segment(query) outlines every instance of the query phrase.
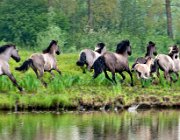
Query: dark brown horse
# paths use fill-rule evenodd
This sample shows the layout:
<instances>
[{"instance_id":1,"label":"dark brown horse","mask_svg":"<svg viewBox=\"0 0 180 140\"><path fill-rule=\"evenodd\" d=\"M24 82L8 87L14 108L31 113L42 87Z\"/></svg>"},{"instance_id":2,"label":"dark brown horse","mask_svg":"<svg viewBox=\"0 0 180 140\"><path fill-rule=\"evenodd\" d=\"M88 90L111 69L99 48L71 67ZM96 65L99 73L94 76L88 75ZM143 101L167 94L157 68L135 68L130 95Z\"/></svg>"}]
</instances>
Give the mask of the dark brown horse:
<instances>
[{"instance_id":1,"label":"dark brown horse","mask_svg":"<svg viewBox=\"0 0 180 140\"><path fill-rule=\"evenodd\" d=\"M53 77L55 75L52 72L52 70L56 70L60 75L61 73L62 72L58 69L56 60L55 56L60 54L60 52L58 44L57 44L58 42L54 40L52 40L47 48L48 49L43 50L43 53L36 53L31 55L29 59L24 62L20 67L16 67L16 70L21 71L27 71L30 66L36 74L37 78L41 80L41 81L46 87L47 83L42 79L44 72L50 72Z\"/></svg>"},{"instance_id":2,"label":"dark brown horse","mask_svg":"<svg viewBox=\"0 0 180 140\"><path fill-rule=\"evenodd\" d=\"M5 45L1 47L0 48L0 75L7 75L14 85L21 91L22 91L22 87L21 87L18 85L16 80L10 71L9 64L9 60L11 57L17 62L21 61L20 60L20 57L18 53L18 50L17 50L15 45L12 45L8 44L10 45Z\"/></svg>"},{"instance_id":3,"label":"dark brown horse","mask_svg":"<svg viewBox=\"0 0 180 140\"><path fill-rule=\"evenodd\" d=\"M132 66L132 70L136 64L140 63L141 64L145 64L147 60L146 59L150 57L151 57L152 59L154 54L156 57L157 53L155 43L151 41L150 40L147 46L147 50L145 56L146 57L141 57L137 58L135 62ZM151 70L152 72L155 70Z\"/></svg>"},{"instance_id":4,"label":"dark brown horse","mask_svg":"<svg viewBox=\"0 0 180 140\"><path fill-rule=\"evenodd\" d=\"M131 86L133 86L133 79L132 74L129 67L128 60L128 56L131 55L131 48L129 40L124 40L117 44L116 52L115 53L109 52L104 53L104 54L97 59L94 63L93 68L94 66L94 73L93 78L96 78L100 73L104 72L106 78L111 81L116 83L115 74L115 73L119 73L122 77L124 82L125 77L123 73L121 72L126 71L130 75L131 79ZM108 77L107 71L110 71L112 74L112 79Z\"/></svg>"}]
</instances>

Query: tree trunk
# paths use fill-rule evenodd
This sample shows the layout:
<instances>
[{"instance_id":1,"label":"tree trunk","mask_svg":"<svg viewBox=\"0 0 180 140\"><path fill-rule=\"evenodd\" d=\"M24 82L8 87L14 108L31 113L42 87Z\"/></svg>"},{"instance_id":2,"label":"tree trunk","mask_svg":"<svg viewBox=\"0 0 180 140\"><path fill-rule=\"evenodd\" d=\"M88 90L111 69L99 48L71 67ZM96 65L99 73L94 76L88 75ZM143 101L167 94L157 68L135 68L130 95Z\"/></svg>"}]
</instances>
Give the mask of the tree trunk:
<instances>
[{"instance_id":1,"label":"tree trunk","mask_svg":"<svg viewBox=\"0 0 180 140\"><path fill-rule=\"evenodd\" d=\"M166 11L167 21L167 33L170 38L173 38L173 33L172 26L172 22L171 9L170 2L172 1L168 0L165 0L166 4L165 2L166 7Z\"/></svg>"},{"instance_id":2,"label":"tree trunk","mask_svg":"<svg viewBox=\"0 0 180 140\"><path fill-rule=\"evenodd\" d=\"M92 4L92 0L87 0L88 8L88 26L89 30L92 29L93 29L93 17Z\"/></svg>"}]
</instances>

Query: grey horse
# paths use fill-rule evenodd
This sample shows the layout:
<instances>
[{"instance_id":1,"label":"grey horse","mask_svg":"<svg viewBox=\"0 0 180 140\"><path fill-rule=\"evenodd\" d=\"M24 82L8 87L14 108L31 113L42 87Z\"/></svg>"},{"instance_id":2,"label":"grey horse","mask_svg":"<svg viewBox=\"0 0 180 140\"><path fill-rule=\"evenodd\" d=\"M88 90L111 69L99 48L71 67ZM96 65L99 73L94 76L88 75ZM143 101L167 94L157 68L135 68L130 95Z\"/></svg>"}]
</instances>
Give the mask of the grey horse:
<instances>
[{"instance_id":1,"label":"grey horse","mask_svg":"<svg viewBox=\"0 0 180 140\"><path fill-rule=\"evenodd\" d=\"M94 67L92 67L96 59L100 56L106 52L106 48L104 43L98 43L96 46L94 51L90 49L85 49L80 52L79 59L76 63L79 67L80 66L83 71L84 74L86 72L85 69L84 65L86 65L89 72L92 68Z\"/></svg>"},{"instance_id":2,"label":"grey horse","mask_svg":"<svg viewBox=\"0 0 180 140\"><path fill-rule=\"evenodd\" d=\"M175 73L177 77L177 79L175 80L177 80L179 76L178 72L180 71L180 67L179 52L179 48L175 45L171 47L170 46L170 50L168 55L164 54L160 54L155 57L155 62L157 66L157 74L158 78L160 76L159 69L160 69L164 72L164 76L168 81L172 82L172 78L170 74L173 73Z\"/></svg>"},{"instance_id":3,"label":"grey horse","mask_svg":"<svg viewBox=\"0 0 180 140\"><path fill-rule=\"evenodd\" d=\"M20 60L20 57L18 53L18 50L17 50L15 45L9 44L7 45L3 45L5 46L0 47L0 75L7 75L12 82L19 90L20 91L22 91L22 87L18 85L16 80L12 74L11 73L9 66L9 61L11 57L17 62L21 61Z\"/></svg>"},{"instance_id":4,"label":"grey horse","mask_svg":"<svg viewBox=\"0 0 180 140\"><path fill-rule=\"evenodd\" d=\"M30 66L36 74L37 78L40 79L42 83L46 86L47 86L47 83L43 80L42 76L43 77L44 72L50 72L53 77L54 77L52 70L56 70L61 76L61 72L58 68L57 65L56 58L55 56L60 54L60 50L58 44L57 44L58 42L54 40L52 40L49 45L44 51L43 49L43 53L35 53L30 56L30 58L25 61L24 62L20 67L16 67L15 69L19 71L27 71Z\"/></svg>"}]
</instances>

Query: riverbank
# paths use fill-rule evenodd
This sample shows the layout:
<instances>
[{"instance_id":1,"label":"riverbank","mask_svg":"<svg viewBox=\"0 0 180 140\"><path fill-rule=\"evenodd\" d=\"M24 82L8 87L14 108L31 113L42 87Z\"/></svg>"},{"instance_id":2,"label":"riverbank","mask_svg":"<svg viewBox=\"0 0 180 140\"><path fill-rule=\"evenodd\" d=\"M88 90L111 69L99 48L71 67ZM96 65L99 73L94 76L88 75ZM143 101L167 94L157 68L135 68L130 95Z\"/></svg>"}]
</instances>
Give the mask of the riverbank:
<instances>
[{"instance_id":1,"label":"riverbank","mask_svg":"<svg viewBox=\"0 0 180 140\"><path fill-rule=\"evenodd\" d=\"M140 108L180 108L180 80L170 86L161 76L160 80L156 78L153 83L147 82L143 89L139 80L137 79L135 73L134 76L135 86L133 87L129 86L130 80L128 74L124 83L115 85L106 80L102 73L97 79L93 80L92 79L93 72L87 72L86 74L82 74L82 70L78 67L75 64L78 58L78 54L62 54L57 57L58 65L62 72L62 77L55 72L55 77L52 81L50 73L45 73L44 79L48 84L47 88L43 87L31 69L24 73L21 73L14 70L14 67L18 66L32 54L32 52L22 51L20 53L21 59L22 59L20 63L15 63L12 59L10 63L11 69L18 82L24 89L24 93L19 93L17 89L15 88L7 77L3 76L0 77L0 109L3 110L43 110L53 110L57 111L70 110L113 110L115 109L120 110L127 109L130 105L141 104ZM117 81L121 79L120 75L116 75Z\"/></svg>"}]
</instances>

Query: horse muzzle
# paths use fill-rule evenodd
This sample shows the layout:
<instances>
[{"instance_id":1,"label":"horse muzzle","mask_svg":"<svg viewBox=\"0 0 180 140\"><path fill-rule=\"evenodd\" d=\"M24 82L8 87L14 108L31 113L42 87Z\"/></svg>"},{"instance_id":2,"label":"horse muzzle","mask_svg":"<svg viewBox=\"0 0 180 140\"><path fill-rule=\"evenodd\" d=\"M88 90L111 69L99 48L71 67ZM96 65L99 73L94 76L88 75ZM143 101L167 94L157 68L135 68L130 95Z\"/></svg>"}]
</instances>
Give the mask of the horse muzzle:
<instances>
[{"instance_id":1,"label":"horse muzzle","mask_svg":"<svg viewBox=\"0 0 180 140\"><path fill-rule=\"evenodd\" d=\"M16 62L20 62L21 59L19 58L21 57L15 59Z\"/></svg>"},{"instance_id":2,"label":"horse muzzle","mask_svg":"<svg viewBox=\"0 0 180 140\"><path fill-rule=\"evenodd\" d=\"M154 54L155 57L157 54L157 52L152 53Z\"/></svg>"},{"instance_id":3,"label":"horse muzzle","mask_svg":"<svg viewBox=\"0 0 180 140\"><path fill-rule=\"evenodd\" d=\"M59 55L60 55L60 51L56 51L56 54Z\"/></svg>"}]
</instances>

